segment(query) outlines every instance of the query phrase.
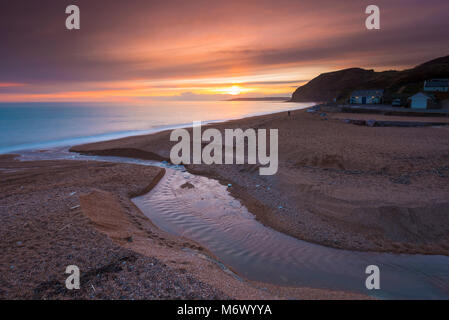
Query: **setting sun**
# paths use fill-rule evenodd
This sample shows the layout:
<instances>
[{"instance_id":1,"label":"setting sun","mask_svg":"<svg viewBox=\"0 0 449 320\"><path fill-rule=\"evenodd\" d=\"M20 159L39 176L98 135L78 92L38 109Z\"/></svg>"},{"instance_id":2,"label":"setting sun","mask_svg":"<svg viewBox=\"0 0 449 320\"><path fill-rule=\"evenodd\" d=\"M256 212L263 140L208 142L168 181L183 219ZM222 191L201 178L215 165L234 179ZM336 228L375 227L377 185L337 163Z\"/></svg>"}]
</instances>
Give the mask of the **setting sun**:
<instances>
[{"instance_id":1,"label":"setting sun","mask_svg":"<svg viewBox=\"0 0 449 320\"><path fill-rule=\"evenodd\" d=\"M250 92L254 90L255 89L249 88L244 88L238 85L231 85L233 86L221 88L215 89L213 91L218 93L232 95L238 95L244 93Z\"/></svg>"},{"instance_id":2,"label":"setting sun","mask_svg":"<svg viewBox=\"0 0 449 320\"><path fill-rule=\"evenodd\" d=\"M227 93L233 95L237 95L241 93L242 91L240 87L235 85L233 86L228 89L227 88Z\"/></svg>"}]
</instances>

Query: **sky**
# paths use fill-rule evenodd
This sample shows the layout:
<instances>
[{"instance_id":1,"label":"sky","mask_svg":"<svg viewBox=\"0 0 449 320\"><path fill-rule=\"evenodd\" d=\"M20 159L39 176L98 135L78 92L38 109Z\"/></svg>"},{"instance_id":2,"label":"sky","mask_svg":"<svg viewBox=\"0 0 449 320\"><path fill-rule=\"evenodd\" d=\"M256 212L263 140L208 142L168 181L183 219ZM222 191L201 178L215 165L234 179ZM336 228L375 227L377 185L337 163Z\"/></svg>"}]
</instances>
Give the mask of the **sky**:
<instances>
[{"instance_id":1,"label":"sky","mask_svg":"<svg viewBox=\"0 0 449 320\"><path fill-rule=\"evenodd\" d=\"M325 0L256 0L252 1L244 0L60 0L0 0L0 102L83 101L213 100L231 97L289 96L296 88L322 73L352 67L361 67L378 71L391 69L402 70L435 58L449 54L449 1L445 0L355 0L347 1ZM365 7L375 3L380 9L380 30L366 30L365 25ZM73 3L80 8L80 30L67 30L65 8Z\"/></svg>"}]
</instances>

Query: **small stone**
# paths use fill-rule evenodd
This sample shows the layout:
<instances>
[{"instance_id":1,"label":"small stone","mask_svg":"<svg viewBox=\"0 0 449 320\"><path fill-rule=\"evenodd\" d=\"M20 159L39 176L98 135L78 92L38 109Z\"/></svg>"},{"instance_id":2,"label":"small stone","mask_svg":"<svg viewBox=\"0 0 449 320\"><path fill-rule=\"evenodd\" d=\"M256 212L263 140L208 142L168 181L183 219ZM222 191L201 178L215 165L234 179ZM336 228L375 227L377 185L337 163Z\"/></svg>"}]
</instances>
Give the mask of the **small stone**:
<instances>
[{"instance_id":1,"label":"small stone","mask_svg":"<svg viewBox=\"0 0 449 320\"><path fill-rule=\"evenodd\" d=\"M376 124L376 120L367 120L366 122L366 126L370 127L374 127Z\"/></svg>"},{"instance_id":2,"label":"small stone","mask_svg":"<svg viewBox=\"0 0 449 320\"><path fill-rule=\"evenodd\" d=\"M190 189L194 188L194 185L189 182L187 182L182 185L181 186L182 189Z\"/></svg>"}]
</instances>

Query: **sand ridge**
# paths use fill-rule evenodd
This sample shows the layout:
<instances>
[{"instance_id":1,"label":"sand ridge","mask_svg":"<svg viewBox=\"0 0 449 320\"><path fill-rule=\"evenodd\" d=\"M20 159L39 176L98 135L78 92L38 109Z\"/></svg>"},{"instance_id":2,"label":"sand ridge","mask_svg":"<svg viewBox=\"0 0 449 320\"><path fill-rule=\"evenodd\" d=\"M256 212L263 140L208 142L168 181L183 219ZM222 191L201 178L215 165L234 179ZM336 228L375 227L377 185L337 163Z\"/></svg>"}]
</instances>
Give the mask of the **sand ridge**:
<instances>
[{"instance_id":1,"label":"sand ridge","mask_svg":"<svg viewBox=\"0 0 449 320\"><path fill-rule=\"evenodd\" d=\"M219 130L241 128L266 129L275 128L279 129L279 172L273 176L258 176L258 165L187 165L190 172L216 178L224 184L232 183L231 193L242 201L261 222L278 230L304 240L344 249L406 253L449 254L449 200L449 127L408 128L355 126L343 122L338 112L314 113L298 110L290 114L280 113L208 125ZM169 141L170 131L73 147L72 151L94 154L108 154L109 150L123 150L121 155L127 156L127 149L139 150L144 159L153 159L153 153L169 161L169 152L174 143Z\"/></svg>"},{"instance_id":2,"label":"sand ridge","mask_svg":"<svg viewBox=\"0 0 449 320\"><path fill-rule=\"evenodd\" d=\"M288 288L237 280L233 275L225 272L214 262L213 255L197 244L187 239L172 236L158 229L135 206L129 199L149 191L164 174L164 170L156 167L88 161L39 161L21 162L14 159L15 155L1 155L0 160L0 175L2 179L2 195L0 201L0 235L3 239L0 266L0 299L263 299L367 299L363 295L327 290L304 288ZM72 264L79 266L81 273L81 291L70 291L65 288L65 267Z\"/></svg>"}]
</instances>

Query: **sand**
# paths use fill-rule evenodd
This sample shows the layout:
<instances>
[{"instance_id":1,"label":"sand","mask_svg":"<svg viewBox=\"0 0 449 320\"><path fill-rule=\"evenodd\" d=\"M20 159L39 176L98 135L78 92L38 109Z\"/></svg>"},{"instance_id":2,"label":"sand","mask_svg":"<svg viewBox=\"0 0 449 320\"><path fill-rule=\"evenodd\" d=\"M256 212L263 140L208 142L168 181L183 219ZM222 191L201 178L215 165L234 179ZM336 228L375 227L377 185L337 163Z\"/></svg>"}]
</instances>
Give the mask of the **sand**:
<instances>
[{"instance_id":1,"label":"sand","mask_svg":"<svg viewBox=\"0 0 449 320\"><path fill-rule=\"evenodd\" d=\"M40 161L24 162L16 161L12 155L2 155L0 159L0 172L2 191L0 199L0 251L0 299L366 299L363 295L319 289L278 287L265 284L237 280L234 276L223 271L214 261L213 255L197 244L187 239L172 236L156 228L131 202L131 198L149 191L164 173L164 169L145 166L87 161ZM76 264L81 270L81 289L69 291L65 287L65 267Z\"/></svg>"},{"instance_id":2,"label":"sand","mask_svg":"<svg viewBox=\"0 0 449 320\"><path fill-rule=\"evenodd\" d=\"M400 128L394 127L366 127L343 123L342 118L358 117L353 114L325 113L311 113L301 110L293 112L289 118L286 113L281 113L249 118L210 125L220 130L227 128L275 128L279 130L279 172L272 176L259 176L257 165L188 165L190 172L215 178L224 183L232 183L231 192L263 223L280 231L304 240L333 247L355 250L403 253L449 254L449 127ZM132 137L74 147L73 151L89 154L116 155L168 161L172 144L169 140L170 130L156 134ZM370 120L374 115L366 115Z\"/></svg>"}]
</instances>

